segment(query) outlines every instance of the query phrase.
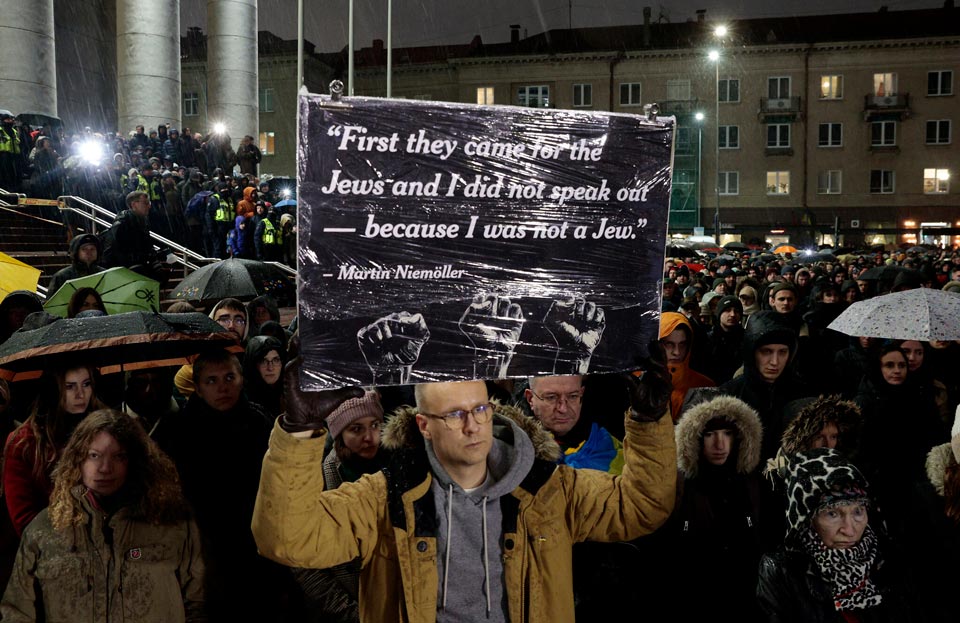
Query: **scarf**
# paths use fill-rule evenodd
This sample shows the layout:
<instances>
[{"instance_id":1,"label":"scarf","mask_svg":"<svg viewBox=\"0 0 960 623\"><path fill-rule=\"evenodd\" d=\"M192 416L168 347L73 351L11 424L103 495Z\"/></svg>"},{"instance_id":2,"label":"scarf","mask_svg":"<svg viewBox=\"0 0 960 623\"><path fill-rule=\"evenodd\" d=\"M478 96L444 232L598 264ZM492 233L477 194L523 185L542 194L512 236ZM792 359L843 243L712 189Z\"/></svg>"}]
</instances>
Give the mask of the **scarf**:
<instances>
[{"instance_id":1,"label":"scarf","mask_svg":"<svg viewBox=\"0 0 960 623\"><path fill-rule=\"evenodd\" d=\"M812 527L801 534L801 541L805 550L812 558L821 576L831 588L835 609L839 611L852 610L863 610L879 605L883 598L869 575L878 554L877 537L868 524L861 539L854 548L834 549L827 548Z\"/></svg>"}]
</instances>

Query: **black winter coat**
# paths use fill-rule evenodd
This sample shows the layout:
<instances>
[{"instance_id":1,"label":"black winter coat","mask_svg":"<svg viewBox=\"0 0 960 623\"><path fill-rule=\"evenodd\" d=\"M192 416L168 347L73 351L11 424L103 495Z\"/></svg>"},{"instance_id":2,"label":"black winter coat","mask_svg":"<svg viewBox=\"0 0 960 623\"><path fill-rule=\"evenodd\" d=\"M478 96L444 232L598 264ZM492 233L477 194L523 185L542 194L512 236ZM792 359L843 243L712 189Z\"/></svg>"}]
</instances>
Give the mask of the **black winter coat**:
<instances>
[{"instance_id":1,"label":"black winter coat","mask_svg":"<svg viewBox=\"0 0 960 623\"><path fill-rule=\"evenodd\" d=\"M780 551L776 553L764 555L760 563L757 595L760 606L770 623L846 623L843 615L834 608L830 587L820 578L808 557L802 553ZM908 623L926 621L919 604L915 603L906 578L894 564L880 563L871 573L871 578L882 592L882 603L877 607L855 612L861 623Z\"/></svg>"}]
</instances>

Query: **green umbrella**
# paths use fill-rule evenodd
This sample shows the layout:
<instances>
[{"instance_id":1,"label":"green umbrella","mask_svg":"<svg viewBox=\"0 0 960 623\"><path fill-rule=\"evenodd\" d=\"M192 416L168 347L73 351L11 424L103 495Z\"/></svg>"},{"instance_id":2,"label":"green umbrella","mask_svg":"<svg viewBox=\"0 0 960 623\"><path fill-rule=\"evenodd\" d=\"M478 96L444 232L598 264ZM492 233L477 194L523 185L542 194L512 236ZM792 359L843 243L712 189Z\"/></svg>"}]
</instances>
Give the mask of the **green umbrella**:
<instances>
[{"instance_id":1,"label":"green umbrella","mask_svg":"<svg viewBox=\"0 0 960 623\"><path fill-rule=\"evenodd\" d=\"M81 288L92 288L101 294L108 315L134 311L158 311L160 299L158 282L123 267L115 267L99 273L67 281L57 292L48 298L44 305L45 311L66 318L68 304L74 293Z\"/></svg>"}]
</instances>

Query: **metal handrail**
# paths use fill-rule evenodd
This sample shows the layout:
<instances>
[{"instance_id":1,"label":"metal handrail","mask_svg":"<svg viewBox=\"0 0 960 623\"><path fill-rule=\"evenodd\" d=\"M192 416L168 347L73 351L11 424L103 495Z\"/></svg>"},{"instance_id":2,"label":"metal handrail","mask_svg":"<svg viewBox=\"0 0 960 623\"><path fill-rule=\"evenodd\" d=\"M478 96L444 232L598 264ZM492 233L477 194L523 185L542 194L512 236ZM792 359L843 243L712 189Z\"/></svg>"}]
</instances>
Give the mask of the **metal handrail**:
<instances>
[{"instance_id":1,"label":"metal handrail","mask_svg":"<svg viewBox=\"0 0 960 623\"><path fill-rule=\"evenodd\" d=\"M61 203L60 211L70 211L86 218L92 222L109 228L116 217L114 213L81 197L68 195L57 198ZM209 264L218 262L221 258L212 258L206 257L169 239L154 232L150 232L150 238L161 243L173 251L176 261L190 270L196 270L201 267L189 261L188 258L200 264ZM293 277L297 276L296 270L280 262L269 261L265 262L274 266ZM90 214L67 205L66 200L75 201L91 210ZM94 216L93 212L101 214L110 218L109 222ZM155 250L160 250L160 247L155 245ZM96 233L95 226L92 233Z\"/></svg>"}]
</instances>

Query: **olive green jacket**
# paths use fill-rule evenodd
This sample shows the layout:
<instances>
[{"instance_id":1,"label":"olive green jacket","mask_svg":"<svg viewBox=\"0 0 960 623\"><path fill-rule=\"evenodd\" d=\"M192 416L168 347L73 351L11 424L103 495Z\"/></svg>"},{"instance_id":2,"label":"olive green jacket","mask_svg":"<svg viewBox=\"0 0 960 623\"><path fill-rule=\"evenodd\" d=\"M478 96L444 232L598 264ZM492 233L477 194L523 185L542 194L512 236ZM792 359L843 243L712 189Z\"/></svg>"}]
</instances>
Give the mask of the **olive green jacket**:
<instances>
[{"instance_id":1,"label":"olive green jacket","mask_svg":"<svg viewBox=\"0 0 960 623\"><path fill-rule=\"evenodd\" d=\"M252 527L261 554L287 566L326 568L360 557L363 565L359 600L361 621L373 623L408 622L426 623L436 621L438 588L437 555L437 513L430 490L432 477L421 434L417 430L413 409L393 417L384 433L383 446L394 450L390 465L380 472L325 492L321 464L326 434L308 439L294 437L275 426L264 462ZM669 417L645 424L626 417L623 476L555 464L560 449L536 421L511 408L498 407L497 418L510 417L532 440L538 458L519 487L499 500L502 514L501 552L510 621L562 623L574 620L571 547L576 541L629 541L658 529L671 514L675 496L676 458L673 425ZM510 426L495 426L495 430L512 431Z\"/></svg>"},{"instance_id":2,"label":"olive green jacket","mask_svg":"<svg viewBox=\"0 0 960 623\"><path fill-rule=\"evenodd\" d=\"M4 623L17 623L41 620L47 623L192 623L205 621L203 610L203 567L198 526L191 520L169 525L157 525L130 519L127 509L121 509L108 519L89 502L81 484L71 492L82 504L89 518L86 524L62 531L54 530L46 508L29 524L23 535L11 578L0 604L0 616Z\"/></svg>"}]
</instances>

